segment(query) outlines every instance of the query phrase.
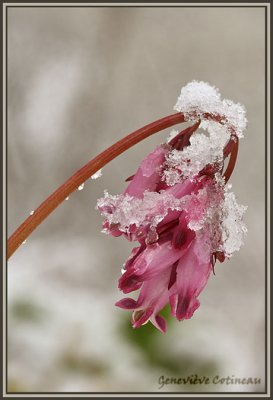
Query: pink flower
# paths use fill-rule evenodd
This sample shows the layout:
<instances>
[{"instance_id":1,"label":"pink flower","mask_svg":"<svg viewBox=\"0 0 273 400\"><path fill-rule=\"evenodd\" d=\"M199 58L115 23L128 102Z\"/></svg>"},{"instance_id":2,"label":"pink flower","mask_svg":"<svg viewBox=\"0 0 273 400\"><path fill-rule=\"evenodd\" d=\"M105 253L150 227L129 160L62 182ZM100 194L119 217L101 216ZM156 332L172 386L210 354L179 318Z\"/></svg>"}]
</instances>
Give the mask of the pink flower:
<instances>
[{"instance_id":1,"label":"pink flower","mask_svg":"<svg viewBox=\"0 0 273 400\"><path fill-rule=\"evenodd\" d=\"M198 298L206 284L217 260L222 262L241 246L247 229L241 219L246 207L239 206L222 176L224 165L224 160L233 144L238 140L227 127L215 127L212 122L209 129L214 128L216 132L210 138L201 133L192 136L199 123L175 135L169 142L159 146L144 159L122 195L112 196L106 192L104 198L98 200L98 208L105 218L104 231L114 236L124 235L128 240L138 242L139 246L134 248L124 267L122 275L119 280L119 289L125 294L140 290L137 300L127 297L117 302L117 306L127 310L132 310L132 325L136 329L150 320L161 332L166 332L166 323L160 312L166 304L170 304L172 315L180 321L191 318L200 304Z\"/></svg>"}]
</instances>

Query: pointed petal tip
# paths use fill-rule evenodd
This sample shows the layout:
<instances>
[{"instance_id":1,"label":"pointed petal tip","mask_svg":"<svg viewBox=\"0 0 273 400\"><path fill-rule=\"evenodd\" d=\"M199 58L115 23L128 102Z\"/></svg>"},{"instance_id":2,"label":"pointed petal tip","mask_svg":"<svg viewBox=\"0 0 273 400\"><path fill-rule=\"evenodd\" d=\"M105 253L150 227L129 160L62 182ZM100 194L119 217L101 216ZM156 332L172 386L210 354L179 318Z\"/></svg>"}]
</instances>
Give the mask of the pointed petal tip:
<instances>
[{"instance_id":1,"label":"pointed petal tip","mask_svg":"<svg viewBox=\"0 0 273 400\"><path fill-rule=\"evenodd\" d=\"M130 298L125 298L116 302L115 305L116 306L123 309L130 310L134 310L136 308L137 304L135 300Z\"/></svg>"},{"instance_id":2,"label":"pointed petal tip","mask_svg":"<svg viewBox=\"0 0 273 400\"><path fill-rule=\"evenodd\" d=\"M181 321L187 319L191 319L193 315L196 310L200 305L200 303L198 299L195 299L194 303L191 304L190 299L180 299L182 300L178 301L176 312L176 316L177 320Z\"/></svg>"},{"instance_id":3,"label":"pointed petal tip","mask_svg":"<svg viewBox=\"0 0 273 400\"><path fill-rule=\"evenodd\" d=\"M158 314L155 318L155 325L159 330L161 332L165 334L166 334L167 330L167 326L166 321L162 316Z\"/></svg>"},{"instance_id":4,"label":"pointed petal tip","mask_svg":"<svg viewBox=\"0 0 273 400\"><path fill-rule=\"evenodd\" d=\"M132 322L133 328L137 328L147 323L149 320L153 312L153 310L152 308L148 308L148 309L139 310L135 310L132 315Z\"/></svg>"},{"instance_id":5,"label":"pointed petal tip","mask_svg":"<svg viewBox=\"0 0 273 400\"><path fill-rule=\"evenodd\" d=\"M120 278L118 282L118 287L124 294L129 293L135 290L139 289L143 282L142 283L141 277L139 277L130 270L126 270L125 272Z\"/></svg>"}]
</instances>

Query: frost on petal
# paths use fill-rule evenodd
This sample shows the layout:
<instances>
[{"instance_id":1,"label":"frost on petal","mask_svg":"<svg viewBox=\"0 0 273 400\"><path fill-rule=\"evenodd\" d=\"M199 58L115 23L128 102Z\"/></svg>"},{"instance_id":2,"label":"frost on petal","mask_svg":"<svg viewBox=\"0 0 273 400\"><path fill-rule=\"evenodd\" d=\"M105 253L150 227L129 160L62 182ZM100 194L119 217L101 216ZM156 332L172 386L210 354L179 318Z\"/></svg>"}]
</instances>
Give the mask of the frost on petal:
<instances>
[{"instance_id":1,"label":"frost on petal","mask_svg":"<svg viewBox=\"0 0 273 400\"><path fill-rule=\"evenodd\" d=\"M203 133L195 133L190 139L190 145L186 147L181 151L175 149L168 153L166 160L165 169L163 173L163 178L170 187L181 181L181 176L192 179L196 176L208 165L214 165L217 163L222 166L223 160L223 149L230 135L221 134L216 138L215 131L213 139Z\"/></svg>"},{"instance_id":2,"label":"frost on petal","mask_svg":"<svg viewBox=\"0 0 273 400\"><path fill-rule=\"evenodd\" d=\"M222 233L220 227L222 219L222 204L224 196L224 187L221 180L220 182L210 181L207 185L189 198L187 204L184 206L187 213L188 227L203 236L204 246L209 245L211 252L217 251L222 243Z\"/></svg>"},{"instance_id":3,"label":"frost on petal","mask_svg":"<svg viewBox=\"0 0 273 400\"><path fill-rule=\"evenodd\" d=\"M165 181L168 186L173 186L182 181L182 175L181 170L179 170L173 167L169 167L168 169L165 169L163 174L162 175L162 180Z\"/></svg>"},{"instance_id":4,"label":"frost on petal","mask_svg":"<svg viewBox=\"0 0 273 400\"><path fill-rule=\"evenodd\" d=\"M207 185L197 193L187 198L187 201L184 205L184 210L186 211L188 220L188 227L201 235L205 235L203 239L203 243L209 245L211 253L216 252L224 252L225 256L230 257L234 251L238 251L244 242L244 238L247 232L246 226L242 219L247 207L238 204L235 197L234 193L229 191L231 185L225 186L223 179L216 174L215 181L211 184Z\"/></svg>"},{"instance_id":5,"label":"frost on petal","mask_svg":"<svg viewBox=\"0 0 273 400\"><path fill-rule=\"evenodd\" d=\"M169 210L182 210L183 200L177 199L173 194L165 192L160 193L145 191L142 199L137 198L127 195L109 195L106 190L104 197L98 200L97 207L106 219L108 226L118 226L119 231L126 233L132 233L132 227L138 228L148 226L154 228L161 222L168 213ZM136 228L134 233L137 233Z\"/></svg>"}]
</instances>

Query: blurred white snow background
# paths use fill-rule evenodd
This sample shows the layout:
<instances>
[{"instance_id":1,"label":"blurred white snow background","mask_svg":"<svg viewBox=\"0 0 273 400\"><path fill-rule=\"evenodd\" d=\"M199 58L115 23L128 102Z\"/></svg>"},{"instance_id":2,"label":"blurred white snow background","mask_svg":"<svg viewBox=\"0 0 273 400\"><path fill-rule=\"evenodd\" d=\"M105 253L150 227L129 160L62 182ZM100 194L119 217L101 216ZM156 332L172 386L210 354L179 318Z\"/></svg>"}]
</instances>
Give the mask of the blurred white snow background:
<instances>
[{"instance_id":1,"label":"blurred white snow background","mask_svg":"<svg viewBox=\"0 0 273 400\"><path fill-rule=\"evenodd\" d=\"M216 276L212 276L200 299L201 305L191 320L180 323L169 320L167 334L163 335L148 326L132 331L130 324L130 314L115 307L114 303L123 296L116 288L120 270L132 247L127 241L100 234L102 220L95 208L96 201L106 188L111 193L120 193L125 186L124 180L133 173L144 156L168 135L169 131L158 134L137 145L104 168L102 178L86 182L83 190L75 192L41 225L10 259L8 270L8 378L10 392L83 391L159 391L159 376L187 377L191 375L248 378L261 378L261 385L167 385L160 391L263 391L265 386L264 319L264 106L264 11L260 8L14 8L8 10L8 228L10 233L54 190L82 165L126 134L156 119L172 113L182 86L194 79L206 81L219 88L222 95L246 106L249 123L245 138L241 140L238 161L231 181L239 202L249 206L245 218L249 231L244 247L229 261L216 265Z\"/></svg>"}]
</instances>

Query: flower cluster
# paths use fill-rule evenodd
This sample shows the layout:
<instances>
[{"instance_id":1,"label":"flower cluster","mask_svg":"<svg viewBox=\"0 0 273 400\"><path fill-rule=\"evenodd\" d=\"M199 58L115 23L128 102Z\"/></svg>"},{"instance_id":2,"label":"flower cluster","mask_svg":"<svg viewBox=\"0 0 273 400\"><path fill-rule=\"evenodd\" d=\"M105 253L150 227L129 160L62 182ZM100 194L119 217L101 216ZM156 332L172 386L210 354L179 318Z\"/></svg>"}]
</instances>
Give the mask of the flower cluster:
<instances>
[{"instance_id":1,"label":"flower cluster","mask_svg":"<svg viewBox=\"0 0 273 400\"><path fill-rule=\"evenodd\" d=\"M122 195L110 195L105 191L104 197L98 200L97 206L105 219L103 231L114 236L125 236L128 240L138 242L125 264L119 282L119 289L126 294L140 289L137 300L125 298L116 303L118 307L133 311L132 318L133 327L139 327L150 320L160 331L166 332L166 323L160 312L169 302L171 309L171 314L179 320L190 319L199 305L198 296L205 286L217 260L222 262L240 248L247 230L242 218L246 207L238 205L224 174L224 162L243 133L246 123L245 113L243 107L228 100L221 101L219 93L216 89L203 82L194 81L183 88L175 108L184 113L188 121L195 121L194 125L180 132L173 130L166 143L160 145L144 159Z\"/></svg>"}]
</instances>

